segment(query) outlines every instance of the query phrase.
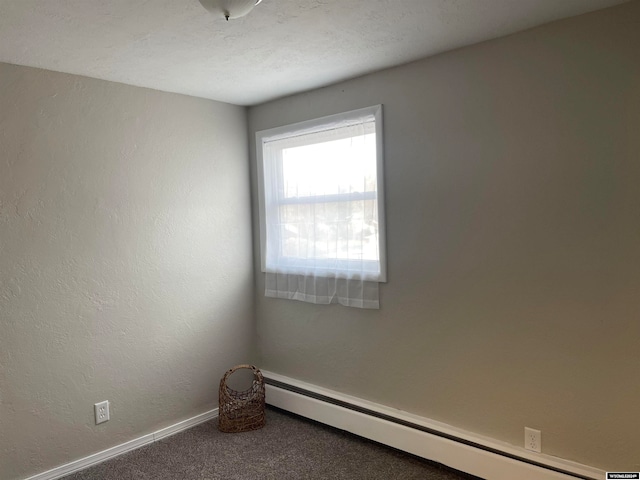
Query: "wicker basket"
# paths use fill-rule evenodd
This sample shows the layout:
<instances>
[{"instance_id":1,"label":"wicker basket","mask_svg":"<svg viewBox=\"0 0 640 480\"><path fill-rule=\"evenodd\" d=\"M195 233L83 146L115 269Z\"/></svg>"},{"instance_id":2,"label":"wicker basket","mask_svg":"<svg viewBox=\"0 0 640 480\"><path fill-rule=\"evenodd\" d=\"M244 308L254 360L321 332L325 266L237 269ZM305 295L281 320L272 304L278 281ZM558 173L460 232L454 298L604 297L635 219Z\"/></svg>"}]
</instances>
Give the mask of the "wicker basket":
<instances>
[{"instance_id":1,"label":"wicker basket","mask_svg":"<svg viewBox=\"0 0 640 480\"><path fill-rule=\"evenodd\" d=\"M259 429L265 425L265 387L263 375L255 366L245 364L235 366L226 372L220 382L219 395L219 418L218 427L221 432L231 433L242 432ZM228 377L240 369L251 369L254 376L251 387L244 391L237 391L230 388L227 384Z\"/></svg>"}]
</instances>

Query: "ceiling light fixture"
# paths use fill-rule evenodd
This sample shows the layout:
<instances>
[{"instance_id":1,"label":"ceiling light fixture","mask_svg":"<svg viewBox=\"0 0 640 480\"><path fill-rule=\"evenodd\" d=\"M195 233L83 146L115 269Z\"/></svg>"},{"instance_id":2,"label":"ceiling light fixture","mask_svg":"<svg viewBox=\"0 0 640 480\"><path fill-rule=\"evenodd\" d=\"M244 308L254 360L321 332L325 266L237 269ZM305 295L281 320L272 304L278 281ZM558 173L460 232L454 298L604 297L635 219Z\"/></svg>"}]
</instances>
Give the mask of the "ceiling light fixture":
<instances>
[{"instance_id":1,"label":"ceiling light fixture","mask_svg":"<svg viewBox=\"0 0 640 480\"><path fill-rule=\"evenodd\" d=\"M214 14L222 14L227 20L241 17L246 15L263 0L199 0L203 7Z\"/></svg>"}]
</instances>

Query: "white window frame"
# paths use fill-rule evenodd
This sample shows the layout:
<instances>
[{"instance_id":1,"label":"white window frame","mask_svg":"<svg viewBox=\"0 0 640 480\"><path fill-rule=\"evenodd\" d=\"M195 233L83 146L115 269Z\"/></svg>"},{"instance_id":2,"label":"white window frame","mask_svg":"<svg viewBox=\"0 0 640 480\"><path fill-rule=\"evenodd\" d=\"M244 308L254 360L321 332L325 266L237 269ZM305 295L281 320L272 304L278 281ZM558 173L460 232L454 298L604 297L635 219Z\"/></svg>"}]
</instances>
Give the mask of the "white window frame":
<instances>
[{"instance_id":1,"label":"white window frame","mask_svg":"<svg viewBox=\"0 0 640 480\"><path fill-rule=\"evenodd\" d=\"M256 154L258 181L260 236L261 270L266 273L266 237L267 233L266 222L265 188L263 148L264 140L278 136L295 135L305 131L317 129L327 125L333 125L343 122L351 122L355 119L373 115L375 119L376 149L376 168L378 223L379 260L380 271L377 282L387 282L386 253L386 227L384 201L384 196L383 125L382 105L373 106L274 128L256 132Z\"/></svg>"}]
</instances>

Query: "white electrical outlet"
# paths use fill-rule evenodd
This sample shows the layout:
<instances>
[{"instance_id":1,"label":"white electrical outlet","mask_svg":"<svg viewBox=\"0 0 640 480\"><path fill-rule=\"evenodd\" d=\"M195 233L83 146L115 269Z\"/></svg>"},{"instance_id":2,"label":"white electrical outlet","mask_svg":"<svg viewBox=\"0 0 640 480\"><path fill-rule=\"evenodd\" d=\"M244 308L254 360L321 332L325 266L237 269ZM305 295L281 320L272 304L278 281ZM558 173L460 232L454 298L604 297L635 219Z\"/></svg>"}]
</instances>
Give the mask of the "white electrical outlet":
<instances>
[{"instance_id":1,"label":"white electrical outlet","mask_svg":"<svg viewBox=\"0 0 640 480\"><path fill-rule=\"evenodd\" d=\"M105 401L98 403L94 404L95 423L98 424L108 421L110 419L109 406L109 401Z\"/></svg>"},{"instance_id":2,"label":"white electrical outlet","mask_svg":"<svg viewBox=\"0 0 640 480\"><path fill-rule=\"evenodd\" d=\"M536 452L541 453L541 431L525 427L525 433L524 437L525 449Z\"/></svg>"}]
</instances>

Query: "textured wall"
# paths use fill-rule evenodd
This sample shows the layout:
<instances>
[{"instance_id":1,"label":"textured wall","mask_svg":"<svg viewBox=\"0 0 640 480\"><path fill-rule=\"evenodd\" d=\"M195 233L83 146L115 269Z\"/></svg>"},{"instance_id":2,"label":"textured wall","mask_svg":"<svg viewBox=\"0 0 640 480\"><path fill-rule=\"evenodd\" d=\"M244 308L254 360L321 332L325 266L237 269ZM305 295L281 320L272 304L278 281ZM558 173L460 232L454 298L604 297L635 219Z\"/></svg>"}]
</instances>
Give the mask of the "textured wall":
<instances>
[{"instance_id":1,"label":"textured wall","mask_svg":"<svg viewBox=\"0 0 640 480\"><path fill-rule=\"evenodd\" d=\"M381 288L381 311L368 311L263 298L263 274L257 275L258 346L263 368L444 422L521 446L524 426L541 429L543 452L605 469L638 471L640 328L640 61L640 1L571 19L249 109L250 132L379 103L384 104L388 259L389 282ZM254 248L257 256L259 243L254 222Z\"/></svg>"},{"instance_id":2,"label":"textured wall","mask_svg":"<svg viewBox=\"0 0 640 480\"><path fill-rule=\"evenodd\" d=\"M23 478L123 442L216 407L218 381L228 366L248 360L253 333L253 284L245 110L236 106L0 63L0 479ZM110 399L112 420L96 427L93 420L93 403Z\"/></svg>"}]
</instances>

